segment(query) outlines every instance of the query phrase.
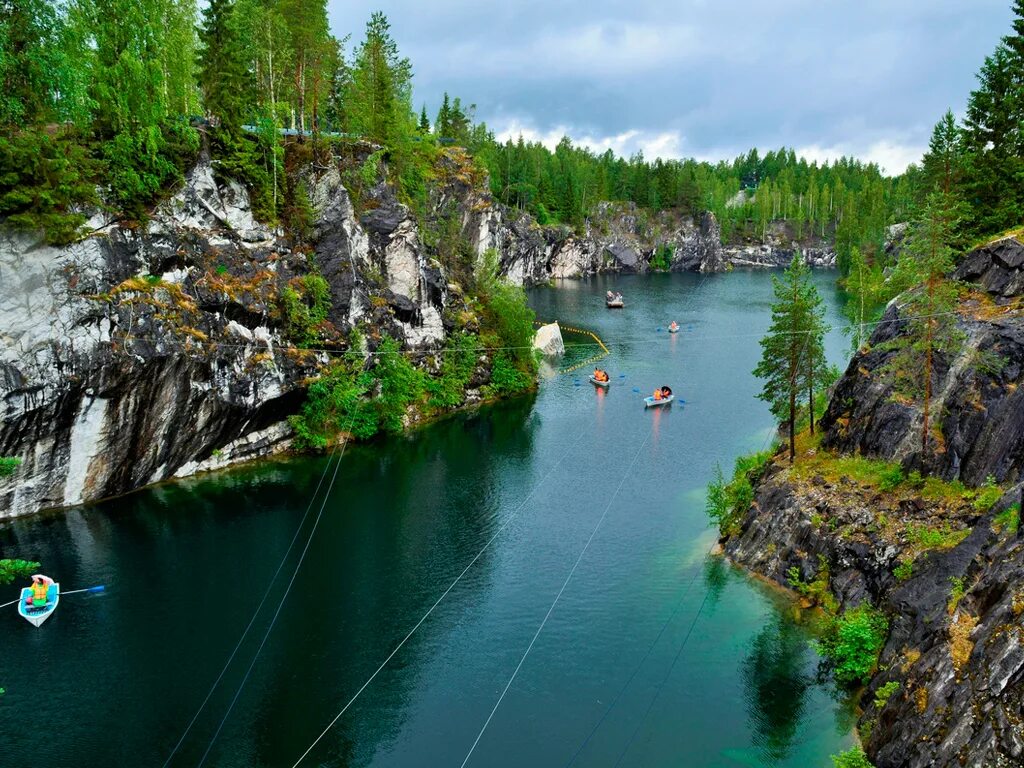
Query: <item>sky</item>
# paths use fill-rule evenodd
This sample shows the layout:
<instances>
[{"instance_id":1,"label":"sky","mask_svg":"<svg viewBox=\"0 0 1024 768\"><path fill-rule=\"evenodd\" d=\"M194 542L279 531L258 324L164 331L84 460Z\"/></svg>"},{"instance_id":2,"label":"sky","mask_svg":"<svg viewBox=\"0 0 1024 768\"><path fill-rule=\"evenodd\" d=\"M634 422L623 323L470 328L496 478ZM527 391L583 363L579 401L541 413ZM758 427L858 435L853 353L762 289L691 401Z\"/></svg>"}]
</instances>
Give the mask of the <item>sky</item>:
<instances>
[{"instance_id":1,"label":"sky","mask_svg":"<svg viewBox=\"0 0 1024 768\"><path fill-rule=\"evenodd\" d=\"M787 145L809 159L824 161L846 154L877 163L889 174L898 174L923 155L933 126L948 108L961 116L981 62L1011 28L1010 0L595 0L550 0L327 0L333 31L358 42L371 11L385 11L401 53L413 61L416 109L425 103L432 119L445 91L476 107L476 120L483 120L501 138L522 136L554 146L563 135L599 151L609 148L626 157L641 150L646 158L730 159L754 147L763 151Z\"/></svg>"}]
</instances>

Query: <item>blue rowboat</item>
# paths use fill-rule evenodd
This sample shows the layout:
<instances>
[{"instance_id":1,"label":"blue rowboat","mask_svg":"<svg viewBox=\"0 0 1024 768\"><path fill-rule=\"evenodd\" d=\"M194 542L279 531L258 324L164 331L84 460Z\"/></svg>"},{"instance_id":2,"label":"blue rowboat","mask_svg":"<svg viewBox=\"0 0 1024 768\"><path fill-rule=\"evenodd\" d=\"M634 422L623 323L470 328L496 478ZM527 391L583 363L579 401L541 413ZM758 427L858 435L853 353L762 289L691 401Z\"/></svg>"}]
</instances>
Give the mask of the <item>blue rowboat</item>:
<instances>
[{"instance_id":1,"label":"blue rowboat","mask_svg":"<svg viewBox=\"0 0 1024 768\"><path fill-rule=\"evenodd\" d=\"M60 592L59 583L49 584L46 605L37 607L25 602L31 598L32 591L31 586L21 589L21 598L18 603L18 614L37 627L41 626L55 610L59 602Z\"/></svg>"},{"instance_id":2,"label":"blue rowboat","mask_svg":"<svg viewBox=\"0 0 1024 768\"><path fill-rule=\"evenodd\" d=\"M653 396L644 397L645 408L663 406L671 404L674 399L674 395L670 395L657 401Z\"/></svg>"}]
</instances>

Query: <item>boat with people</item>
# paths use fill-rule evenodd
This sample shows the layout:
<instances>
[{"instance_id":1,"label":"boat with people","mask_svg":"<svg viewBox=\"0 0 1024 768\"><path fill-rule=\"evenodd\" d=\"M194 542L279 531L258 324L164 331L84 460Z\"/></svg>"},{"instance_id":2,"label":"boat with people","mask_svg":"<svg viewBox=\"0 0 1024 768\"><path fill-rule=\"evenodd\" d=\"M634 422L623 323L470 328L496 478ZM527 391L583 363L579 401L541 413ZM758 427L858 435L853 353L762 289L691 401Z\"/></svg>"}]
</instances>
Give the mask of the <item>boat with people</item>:
<instances>
[{"instance_id":1,"label":"boat with people","mask_svg":"<svg viewBox=\"0 0 1024 768\"><path fill-rule=\"evenodd\" d=\"M18 613L29 622L37 627L41 626L55 611L59 602L60 594L60 584L41 574L32 575L33 585L21 589L21 596L18 602Z\"/></svg>"},{"instance_id":2,"label":"boat with people","mask_svg":"<svg viewBox=\"0 0 1024 768\"><path fill-rule=\"evenodd\" d=\"M609 308L624 308L624 301L623 296L620 292L614 293L611 291L606 291L606 306Z\"/></svg>"},{"instance_id":3,"label":"boat with people","mask_svg":"<svg viewBox=\"0 0 1024 768\"><path fill-rule=\"evenodd\" d=\"M653 395L644 398L645 408L670 405L675 398L670 387L664 386L655 390Z\"/></svg>"},{"instance_id":4,"label":"boat with people","mask_svg":"<svg viewBox=\"0 0 1024 768\"><path fill-rule=\"evenodd\" d=\"M607 372L602 369L595 368L594 373L589 378L590 382L596 386L606 389L610 387L610 378Z\"/></svg>"},{"instance_id":5,"label":"boat with people","mask_svg":"<svg viewBox=\"0 0 1024 768\"><path fill-rule=\"evenodd\" d=\"M677 333L680 326L673 320L668 327L668 333Z\"/></svg>"}]
</instances>

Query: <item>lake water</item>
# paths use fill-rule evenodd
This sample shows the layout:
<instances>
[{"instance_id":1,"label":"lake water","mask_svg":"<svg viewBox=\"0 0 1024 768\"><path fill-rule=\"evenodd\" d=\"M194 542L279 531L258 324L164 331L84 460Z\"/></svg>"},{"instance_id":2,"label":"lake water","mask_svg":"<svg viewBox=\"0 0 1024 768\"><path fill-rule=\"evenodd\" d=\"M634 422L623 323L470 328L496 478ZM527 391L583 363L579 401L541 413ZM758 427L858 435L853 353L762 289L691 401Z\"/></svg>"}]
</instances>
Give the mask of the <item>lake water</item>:
<instances>
[{"instance_id":1,"label":"lake water","mask_svg":"<svg viewBox=\"0 0 1024 768\"><path fill-rule=\"evenodd\" d=\"M704 488L717 462L728 469L736 455L764 447L774 426L751 372L759 356L758 338L769 323L770 273L737 272L721 276L663 275L572 281L530 292L539 317L597 331L614 353L600 364L612 374L611 390L599 393L586 380L590 367L564 375L549 368L537 394L347 451L295 585L205 763L214 767L291 766L480 552L484 551L302 763L311 766L460 766L521 660L522 664L469 759L474 766L822 766L851 743L849 711L816 678L810 631L789 599L707 554L715 538L703 512ZM66 590L106 583L105 595L67 596L45 626L36 630L8 607L0 622L0 764L22 768L163 766L260 602L326 467L323 458L276 462L158 487L96 505L9 522L0 527L0 554L39 560ZM311 525L308 520L248 638L170 764L198 765L270 623ZM665 410L644 410L640 398L666 383L685 401ZM833 273L817 273L832 323L840 326ZM830 360L842 364L848 344L836 330L828 339ZM605 310L602 296L609 287L625 293L626 309ZM590 356L594 348L572 346L561 366ZM564 590L527 656L522 658L563 585ZM0 588L0 602L16 597L14 586ZM673 318L683 327L675 336L663 330Z\"/></svg>"}]
</instances>

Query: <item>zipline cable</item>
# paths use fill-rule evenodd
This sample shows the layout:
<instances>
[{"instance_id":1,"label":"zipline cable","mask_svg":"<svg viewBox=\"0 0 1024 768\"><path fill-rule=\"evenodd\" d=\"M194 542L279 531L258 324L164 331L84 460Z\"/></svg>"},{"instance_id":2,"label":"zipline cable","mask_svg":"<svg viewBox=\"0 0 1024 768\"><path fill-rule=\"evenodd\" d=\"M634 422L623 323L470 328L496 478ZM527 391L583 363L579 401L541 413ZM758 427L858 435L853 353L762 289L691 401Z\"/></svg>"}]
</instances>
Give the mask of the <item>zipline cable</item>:
<instances>
[{"instance_id":1,"label":"zipline cable","mask_svg":"<svg viewBox=\"0 0 1024 768\"><path fill-rule=\"evenodd\" d=\"M610 714L624 693L628 689L679 611L701 571L698 566L688 583L681 589L673 609L661 627L654 639L626 682L618 691L599 719L566 764L565 768L570 768ZM710 275L706 273L692 294L694 300ZM714 540L701 561L702 563L709 556L716 542Z\"/></svg>"},{"instance_id":2,"label":"zipline cable","mask_svg":"<svg viewBox=\"0 0 1024 768\"><path fill-rule=\"evenodd\" d=\"M198 764L196 768L201 768L205 762L240 696L273 629L301 568L313 539L332 491L349 442L347 438L343 445L318 511L302 551L270 622L254 655L231 701ZM351 431L357 413L353 411L346 433ZM370 358L367 358L362 367L365 368L369 363ZM310 503L316 498L315 493ZM325 468L324 477L328 473Z\"/></svg>"},{"instance_id":3,"label":"zipline cable","mask_svg":"<svg viewBox=\"0 0 1024 768\"><path fill-rule=\"evenodd\" d=\"M394 657L486 551L497 538L511 523L515 519L535 493L562 463L571 450L578 444L586 430L585 426L559 459L537 483L520 504L498 528L473 558L397 645L341 709L291 767L296 768L309 754Z\"/></svg>"},{"instance_id":4,"label":"zipline cable","mask_svg":"<svg viewBox=\"0 0 1024 768\"><path fill-rule=\"evenodd\" d=\"M512 674L462 762L460 768L465 768L482 737L523 665L582 560L603 523L613 503L640 456L654 429L652 421L652 426L645 436L607 504L603 512L546 613Z\"/></svg>"},{"instance_id":5,"label":"zipline cable","mask_svg":"<svg viewBox=\"0 0 1024 768\"><path fill-rule=\"evenodd\" d=\"M643 715L635 728L613 767L617 768L627 753L644 723L652 710L683 651L699 619L710 594L710 590L706 591L680 646L675 655L672 662L663 678ZM799 357L803 356L812 337L808 336L800 350ZM770 430L761 451L766 449L773 435ZM704 557L705 561L717 542L713 541ZM696 573L691 583L695 581Z\"/></svg>"},{"instance_id":6,"label":"zipline cable","mask_svg":"<svg viewBox=\"0 0 1024 768\"><path fill-rule=\"evenodd\" d=\"M671 623L677 615L700 572L699 566L695 571L690 581L681 589L675 605L654 639L626 682L620 689L605 710L603 714L566 764L564 768L570 768L575 762L609 715L625 692L630 686ZM710 548L704 558L711 552Z\"/></svg>"},{"instance_id":7,"label":"zipline cable","mask_svg":"<svg viewBox=\"0 0 1024 768\"><path fill-rule=\"evenodd\" d=\"M674 657L672 662L657 689L648 706L615 763L613 768L617 768L620 764L631 746L641 727L652 710L683 651L701 614L711 592L707 590L704 594L703 598L693 619L690 624L681 644Z\"/></svg>"},{"instance_id":8,"label":"zipline cable","mask_svg":"<svg viewBox=\"0 0 1024 768\"><path fill-rule=\"evenodd\" d=\"M194 714L164 763L162 768L167 768L201 714L226 673L263 608L304 526L330 468L337 446L337 442L332 448L322 474L302 516L293 536L269 582L265 591L256 609L199 707Z\"/></svg>"}]
</instances>

